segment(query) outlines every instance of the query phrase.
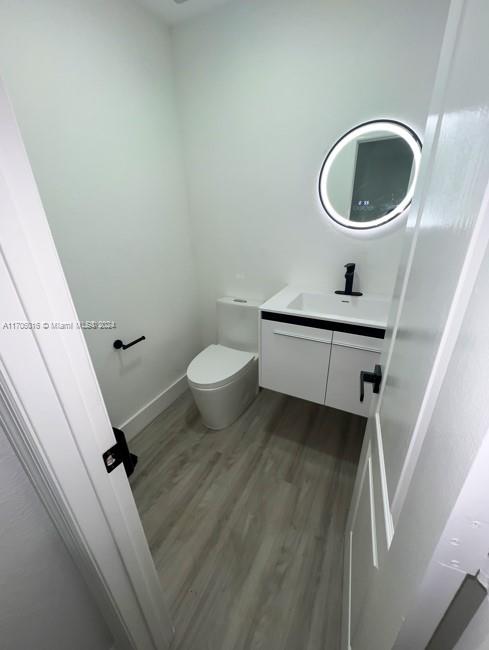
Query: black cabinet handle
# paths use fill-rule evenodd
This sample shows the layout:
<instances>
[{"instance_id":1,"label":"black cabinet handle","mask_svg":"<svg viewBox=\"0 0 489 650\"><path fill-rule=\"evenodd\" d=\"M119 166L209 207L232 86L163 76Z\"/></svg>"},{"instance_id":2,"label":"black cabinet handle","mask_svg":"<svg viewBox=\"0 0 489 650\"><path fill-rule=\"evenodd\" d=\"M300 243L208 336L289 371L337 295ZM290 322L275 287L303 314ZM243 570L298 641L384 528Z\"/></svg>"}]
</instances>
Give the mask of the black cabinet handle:
<instances>
[{"instance_id":1,"label":"black cabinet handle","mask_svg":"<svg viewBox=\"0 0 489 650\"><path fill-rule=\"evenodd\" d=\"M146 339L146 336L142 336L137 339L133 341L128 344L124 344L122 340L119 339L114 341L113 346L116 349L120 349L125 350L142 341Z\"/></svg>"},{"instance_id":2,"label":"black cabinet handle","mask_svg":"<svg viewBox=\"0 0 489 650\"><path fill-rule=\"evenodd\" d=\"M381 366L377 364L375 367L374 372L364 371L360 371L360 401L363 402L364 400L364 386L365 382L373 384L373 393L379 393L382 379L382 373Z\"/></svg>"}]
</instances>

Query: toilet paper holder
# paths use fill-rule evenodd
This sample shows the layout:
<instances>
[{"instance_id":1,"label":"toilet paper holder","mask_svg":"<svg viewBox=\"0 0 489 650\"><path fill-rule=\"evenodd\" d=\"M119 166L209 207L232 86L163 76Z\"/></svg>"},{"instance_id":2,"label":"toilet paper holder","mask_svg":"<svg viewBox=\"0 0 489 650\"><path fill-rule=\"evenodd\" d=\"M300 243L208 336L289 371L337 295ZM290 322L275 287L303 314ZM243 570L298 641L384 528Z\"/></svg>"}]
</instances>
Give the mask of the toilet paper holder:
<instances>
[{"instance_id":1,"label":"toilet paper holder","mask_svg":"<svg viewBox=\"0 0 489 650\"><path fill-rule=\"evenodd\" d=\"M127 344L124 344L122 340L118 339L113 342L113 347L116 349L120 349L125 350L142 341L146 339L146 336L142 336L137 339Z\"/></svg>"}]
</instances>

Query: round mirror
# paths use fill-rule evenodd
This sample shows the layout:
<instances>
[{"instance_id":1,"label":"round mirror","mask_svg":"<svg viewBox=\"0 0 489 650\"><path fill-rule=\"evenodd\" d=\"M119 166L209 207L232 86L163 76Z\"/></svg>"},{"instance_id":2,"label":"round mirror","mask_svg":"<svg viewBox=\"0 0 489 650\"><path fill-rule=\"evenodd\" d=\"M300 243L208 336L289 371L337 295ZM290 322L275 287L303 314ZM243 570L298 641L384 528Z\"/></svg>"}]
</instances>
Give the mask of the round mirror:
<instances>
[{"instance_id":1,"label":"round mirror","mask_svg":"<svg viewBox=\"0 0 489 650\"><path fill-rule=\"evenodd\" d=\"M327 214L336 222L345 227L352 229L367 229L377 227L403 215L411 203L418 174L421 155L421 144L415 133L408 127L395 121L381 120L366 123L354 128L337 141L326 157L321 170L319 182L320 200Z\"/></svg>"}]
</instances>

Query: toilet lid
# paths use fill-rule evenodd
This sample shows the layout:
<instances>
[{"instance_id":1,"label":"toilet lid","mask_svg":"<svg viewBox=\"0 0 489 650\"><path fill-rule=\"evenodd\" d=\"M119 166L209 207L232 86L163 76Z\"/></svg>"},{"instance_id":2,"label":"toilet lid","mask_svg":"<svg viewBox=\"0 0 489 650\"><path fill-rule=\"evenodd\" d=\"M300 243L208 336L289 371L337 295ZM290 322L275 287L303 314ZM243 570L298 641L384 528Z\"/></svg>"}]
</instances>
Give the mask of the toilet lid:
<instances>
[{"instance_id":1,"label":"toilet lid","mask_svg":"<svg viewBox=\"0 0 489 650\"><path fill-rule=\"evenodd\" d=\"M255 354L248 352L233 349L220 345L210 345L197 355L189 365L187 371L187 378L194 386L205 388L216 388L224 385L237 378L246 371L255 358Z\"/></svg>"}]
</instances>

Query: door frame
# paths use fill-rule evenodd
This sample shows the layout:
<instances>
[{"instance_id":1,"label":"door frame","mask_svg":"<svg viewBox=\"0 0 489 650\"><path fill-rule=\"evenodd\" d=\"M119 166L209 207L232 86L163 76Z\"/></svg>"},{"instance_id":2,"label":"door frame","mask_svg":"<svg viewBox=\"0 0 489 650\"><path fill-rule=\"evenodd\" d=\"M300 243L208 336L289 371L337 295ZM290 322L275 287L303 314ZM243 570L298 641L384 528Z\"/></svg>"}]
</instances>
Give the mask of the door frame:
<instances>
[{"instance_id":1,"label":"door frame","mask_svg":"<svg viewBox=\"0 0 489 650\"><path fill-rule=\"evenodd\" d=\"M4 86L0 78L0 286L2 317L0 328L0 418L8 433L9 439L30 477L32 482L85 579L113 636L118 650L167 650L174 632L163 597L161 586L123 466L107 474L101 454L114 444L113 432L82 331L76 327L77 315L48 224L20 132ZM5 322L74 323L73 329L6 329Z\"/></svg>"}]
</instances>

